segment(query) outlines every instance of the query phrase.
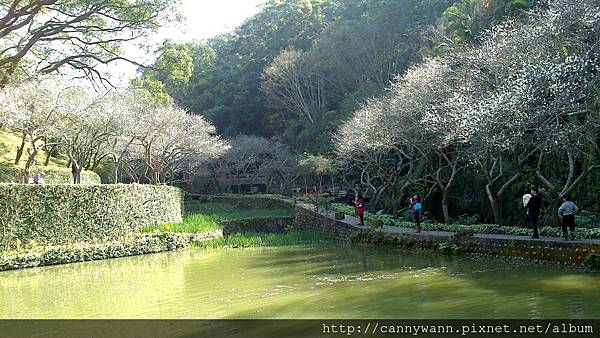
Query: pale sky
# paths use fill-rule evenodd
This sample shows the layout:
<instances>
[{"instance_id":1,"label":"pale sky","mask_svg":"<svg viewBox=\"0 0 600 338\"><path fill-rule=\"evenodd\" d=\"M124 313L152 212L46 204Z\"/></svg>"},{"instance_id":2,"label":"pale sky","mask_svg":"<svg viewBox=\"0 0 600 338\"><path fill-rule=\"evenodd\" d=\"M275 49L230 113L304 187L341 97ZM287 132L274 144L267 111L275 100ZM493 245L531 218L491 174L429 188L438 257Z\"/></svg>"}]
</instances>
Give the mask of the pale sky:
<instances>
[{"instance_id":1,"label":"pale sky","mask_svg":"<svg viewBox=\"0 0 600 338\"><path fill-rule=\"evenodd\" d=\"M149 50L154 50L167 38L176 42L186 42L196 40L203 40L225 32L231 31L260 10L260 5L267 0L181 0L181 13L184 18L183 22L169 25L161 28L149 43L156 46ZM111 64L110 71L114 78L114 84L126 85L129 80L134 77L137 67L125 62ZM156 56L133 45L127 45L125 49L125 56L145 64L152 62Z\"/></svg>"}]
</instances>

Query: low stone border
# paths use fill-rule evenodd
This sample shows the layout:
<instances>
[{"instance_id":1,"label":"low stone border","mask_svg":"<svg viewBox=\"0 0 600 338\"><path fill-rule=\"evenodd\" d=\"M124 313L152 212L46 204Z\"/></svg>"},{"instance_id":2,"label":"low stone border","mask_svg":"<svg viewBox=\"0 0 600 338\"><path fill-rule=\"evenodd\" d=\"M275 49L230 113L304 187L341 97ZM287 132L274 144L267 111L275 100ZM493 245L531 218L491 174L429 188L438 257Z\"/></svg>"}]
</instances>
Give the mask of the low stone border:
<instances>
[{"instance_id":1,"label":"low stone border","mask_svg":"<svg viewBox=\"0 0 600 338\"><path fill-rule=\"evenodd\" d=\"M586 259L592 255L600 254L600 244L591 241L581 242L531 240L526 238L505 238L508 236L501 236L477 234L473 236L462 236L458 238L453 238L453 233L432 232L430 235L426 232L420 234L410 233L396 233L379 231L383 237L377 244L394 246L403 245L400 240L394 240L394 238L403 239L409 239L414 242L420 247L426 249L436 249L438 245L447 242L454 245L461 254L476 255L487 255L545 261L568 265L586 265ZM352 237L361 232L376 233L371 229L366 229L354 226L344 221L334 219L334 214L330 216L315 212L310 206L298 205L295 211L294 226L303 229L313 229L332 236L341 241L350 241Z\"/></svg>"},{"instance_id":2,"label":"low stone border","mask_svg":"<svg viewBox=\"0 0 600 338\"><path fill-rule=\"evenodd\" d=\"M193 234L177 233L150 233L138 234L125 241L111 241L95 243L81 243L65 246L49 246L21 252L5 252L0 254L0 271L28 268L107 259L117 258L184 249L189 246L191 242L205 241L222 236L222 230L210 232Z\"/></svg>"}]
</instances>

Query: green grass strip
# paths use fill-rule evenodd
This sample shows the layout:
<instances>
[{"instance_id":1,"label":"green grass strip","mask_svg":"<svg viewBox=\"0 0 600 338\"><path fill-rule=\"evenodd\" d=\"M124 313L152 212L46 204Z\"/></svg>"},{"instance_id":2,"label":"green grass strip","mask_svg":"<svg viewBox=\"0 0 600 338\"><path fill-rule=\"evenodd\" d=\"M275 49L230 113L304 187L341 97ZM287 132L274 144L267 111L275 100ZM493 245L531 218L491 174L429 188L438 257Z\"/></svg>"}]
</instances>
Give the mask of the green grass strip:
<instances>
[{"instance_id":1,"label":"green grass strip","mask_svg":"<svg viewBox=\"0 0 600 338\"><path fill-rule=\"evenodd\" d=\"M281 246L303 244L316 244L323 242L330 241L331 238L319 232L311 230L297 230L282 234L271 234L249 233L239 233L224 237L218 238L208 241L192 243L196 246L204 248L209 248L238 247Z\"/></svg>"}]
</instances>

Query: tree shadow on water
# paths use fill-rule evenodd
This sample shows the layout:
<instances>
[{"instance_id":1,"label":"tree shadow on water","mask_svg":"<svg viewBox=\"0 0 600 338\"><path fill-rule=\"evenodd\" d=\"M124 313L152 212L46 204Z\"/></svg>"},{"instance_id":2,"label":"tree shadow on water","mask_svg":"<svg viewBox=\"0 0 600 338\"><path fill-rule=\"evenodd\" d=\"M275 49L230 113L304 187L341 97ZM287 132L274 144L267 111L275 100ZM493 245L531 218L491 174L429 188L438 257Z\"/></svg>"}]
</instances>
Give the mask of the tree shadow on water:
<instances>
[{"instance_id":1,"label":"tree shadow on water","mask_svg":"<svg viewBox=\"0 0 600 338\"><path fill-rule=\"evenodd\" d=\"M596 317L600 314L600 276L503 260L460 258L417 252L400 252L340 245L281 248L265 251L263 259L255 259L246 262L247 274L270 272L276 282L298 284L300 279L305 284L277 295L271 300L258 303L251 309L234 309L228 318L477 318L538 318L561 317L575 318Z\"/></svg>"}]
</instances>

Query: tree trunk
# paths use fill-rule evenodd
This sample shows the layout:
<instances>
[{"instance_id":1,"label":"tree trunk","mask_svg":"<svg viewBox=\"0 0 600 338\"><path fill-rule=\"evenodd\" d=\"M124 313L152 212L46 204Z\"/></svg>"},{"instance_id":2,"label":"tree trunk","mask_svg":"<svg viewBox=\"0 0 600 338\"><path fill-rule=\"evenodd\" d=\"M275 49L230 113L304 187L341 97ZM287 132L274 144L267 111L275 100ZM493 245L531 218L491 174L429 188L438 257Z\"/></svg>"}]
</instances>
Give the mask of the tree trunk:
<instances>
[{"instance_id":1,"label":"tree trunk","mask_svg":"<svg viewBox=\"0 0 600 338\"><path fill-rule=\"evenodd\" d=\"M548 212L550 213L553 227L561 227L561 222L560 218L558 214L558 209L562 203L562 198L559 198L553 197L550 203L550 209Z\"/></svg>"},{"instance_id":2,"label":"tree trunk","mask_svg":"<svg viewBox=\"0 0 600 338\"><path fill-rule=\"evenodd\" d=\"M82 165L78 165L77 167L75 180L76 184L81 184L82 182L82 175L83 167Z\"/></svg>"},{"instance_id":3,"label":"tree trunk","mask_svg":"<svg viewBox=\"0 0 600 338\"><path fill-rule=\"evenodd\" d=\"M442 191L442 207L443 215L445 223L449 225L452 223L449 212L449 194L447 190Z\"/></svg>"},{"instance_id":4,"label":"tree trunk","mask_svg":"<svg viewBox=\"0 0 600 338\"><path fill-rule=\"evenodd\" d=\"M46 152L46 158L45 156L44 166L46 166L46 168L49 164L50 159L51 155L54 150L54 145L51 149Z\"/></svg>"},{"instance_id":5,"label":"tree trunk","mask_svg":"<svg viewBox=\"0 0 600 338\"><path fill-rule=\"evenodd\" d=\"M380 200L387 189L387 186L383 186L378 189L373 191L374 194L373 199L369 205L369 211L371 212L375 212Z\"/></svg>"},{"instance_id":6,"label":"tree trunk","mask_svg":"<svg viewBox=\"0 0 600 338\"><path fill-rule=\"evenodd\" d=\"M502 210L501 200L497 197L492 197L490 200L490 204L492 208L494 220L495 224L497 224L501 226L505 226L505 222Z\"/></svg>"},{"instance_id":7,"label":"tree trunk","mask_svg":"<svg viewBox=\"0 0 600 338\"><path fill-rule=\"evenodd\" d=\"M334 195L335 193L336 188L335 184L335 181L333 175L330 175L331 182L332 186L332 189L331 190Z\"/></svg>"},{"instance_id":8,"label":"tree trunk","mask_svg":"<svg viewBox=\"0 0 600 338\"><path fill-rule=\"evenodd\" d=\"M303 176L305 189L305 194L309 193L308 192L308 188L306 176Z\"/></svg>"},{"instance_id":9,"label":"tree trunk","mask_svg":"<svg viewBox=\"0 0 600 338\"><path fill-rule=\"evenodd\" d=\"M118 180L119 174L120 161L115 161L114 165L115 165L113 173L114 177L114 184L117 184L119 179Z\"/></svg>"},{"instance_id":10,"label":"tree trunk","mask_svg":"<svg viewBox=\"0 0 600 338\"><path fill-rule=\"evenodd\" d=\"M398 212L399 200L396 196L396 194L392 194L391 197L392 210L392 214L395 218L396 217Z\"/></svg>"},{"instance_id":11,"label":"tree trunk","mask_svg":"<svg viewBox=\"0 0 600 338\"><path fill-rule=\"evenodd\" d=\"M495 224L499 225L504 226L504 219L502 210L501 201L498 195L491 187L491 183L486 184L486 192L493 214Z\"/></svg>"},{"instance_id":12,"label":"tree trunk","mask_svg":"<svg viewBox=\"0 0 600 338\"><path fill-rule=\"evenodd\" d=\"M17 148L16 156L14 164L17 165L18 165L22 156L23 155L26 144L26 140L27 136L26 132L23 132L20 146L18 147Z\"/></svg>"},{"instance_id":13,"label":"tree trunk","mask_svg":"<svg viewBox=\"0 0 600 338\"><path fill-rule=\"evenodd\" d=\"M25 184L29 183L29 178L31 175L31 170L35 162L35 158L38 152L36 148L34 146L34 148L29 154L27 161L25 165L23 179L23 183Z\"/></svg>"}]
</instances>

